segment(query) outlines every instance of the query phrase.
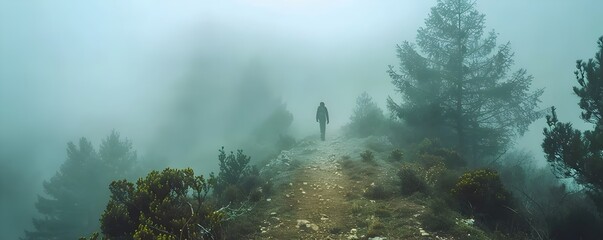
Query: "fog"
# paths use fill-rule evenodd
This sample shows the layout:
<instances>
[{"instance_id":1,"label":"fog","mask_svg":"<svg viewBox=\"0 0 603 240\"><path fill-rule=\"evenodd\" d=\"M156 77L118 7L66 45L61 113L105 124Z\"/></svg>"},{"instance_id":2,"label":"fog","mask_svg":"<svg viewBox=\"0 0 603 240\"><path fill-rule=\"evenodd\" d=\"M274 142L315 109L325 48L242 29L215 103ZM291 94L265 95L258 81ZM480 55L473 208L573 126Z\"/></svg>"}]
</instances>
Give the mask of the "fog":
<instances>
[{"instance_id":1,"label":"fog","mask_svg":"<svg viewBox=\"0 0 603 240\"><path fill-rule=\"evenodd\" d=\"M52 176L66 157L65 150L67 142L86 137L96 145L114 129L131 140L143 161L152 154L160 155L171 166L191 166L202 172L214 171L217 165L215 156L220 145L233 150L271 110L265 104L284 103L294 118L290 131L296 139L319 133L313 116L319 102L325 101L331 116L330 130L347 124L358 94L366 90L383 109L388 95L396 96L386 71L388 65L396 65L395 45L407 40L412 42L435 1L398 1L239 0L227 1L0 1L0 193L0 239L17 239L26 228L31 228L31 218L36 215L34 203L44 181ZM573 121L576 127L584 126L578 118L577 98L573 94L575 60L591 58L595 53L596 40L603 32L601 13L603 2L599 1L479 1L476 8L486 15L486 29L496 29L499 43L511 42L515 57L514 69L524 68L534 76L533 88L545 88L541 108L556 106L561 121ZM540 145L544 123L542 119L535 123L517 145L532 151L539 160L543 161Z\"/></svg>"}]
</instances>

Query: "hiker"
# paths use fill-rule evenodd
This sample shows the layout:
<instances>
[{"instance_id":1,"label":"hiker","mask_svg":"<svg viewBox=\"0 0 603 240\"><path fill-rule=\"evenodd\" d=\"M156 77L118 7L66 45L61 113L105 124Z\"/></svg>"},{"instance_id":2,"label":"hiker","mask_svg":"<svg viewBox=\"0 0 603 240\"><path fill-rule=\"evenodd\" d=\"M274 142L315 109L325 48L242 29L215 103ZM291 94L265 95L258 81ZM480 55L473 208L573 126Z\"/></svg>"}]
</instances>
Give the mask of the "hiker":
<instances>
[{"instance_id":1,"label":"hiker","mask_svg":"<svg viewBox=\"0 0 603 240\"><path fill-rule=\"evenodd\" d=\"M316 121L320 123L321 139L323 141L325 141L325 132L326 124L330 123L329 122L329 118L328 111L324 103L325 102L320 102L320 105L317 110L316 115Z\"/></svg>"}]
</instances>

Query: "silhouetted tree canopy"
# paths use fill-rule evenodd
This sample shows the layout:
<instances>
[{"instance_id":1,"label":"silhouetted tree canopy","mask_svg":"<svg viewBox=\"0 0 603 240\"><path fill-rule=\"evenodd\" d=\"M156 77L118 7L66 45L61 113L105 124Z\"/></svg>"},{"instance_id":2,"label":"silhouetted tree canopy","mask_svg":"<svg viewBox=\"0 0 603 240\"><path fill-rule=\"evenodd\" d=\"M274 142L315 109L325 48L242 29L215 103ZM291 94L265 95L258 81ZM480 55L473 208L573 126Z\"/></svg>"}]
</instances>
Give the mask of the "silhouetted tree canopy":
<instances>
[{"instance_id":1,"label":"silhouetted tree canopy","mask_svg":"<svg viewBox=\"0 0 603 240\"><path fill-rule=\"evenodd\" d=\"M391 65L388 72L396 89L403 96L400 104L388 97L388 108L409 125L422 130L426 137L437 137L457 146L460 153L465 157L473 160L498 153L508 145L514 135L524 133L528 127L539 115L535 110L543 90L529 91L532 78L523 68L510 73L513 62L513 55L509 43L497 45L497 34L493 31L485 33L485 15L478 12L475 8L475 2L470 0L439 0L425 21L425 27L421 27L418 31L415 44L406 41L397 47L397 54L400 61L398 71Z\"/></svg>"},{"instance_id":2,"label":"silhouetted tree canopy","mask_svg":"<svg viewBox=\"0 0 603 240\"><path fill-rule=\"evenodd\" d=\"M98 219L109 198L109 193L107 187L112 180L126 177L127 173L131 171L137 157L130 141L120 139L119 133L113 131L101 144L97 153L90 141L85 138L81 138L77 145L72 142L67 143L67 158L58 171L50 180L43 183L45 195L39 196L35 206L43 217L33 219L35 231L25 231L25 239L76 239L97 230L99 226Z\"/></svg>"},{"instance_id":3,"label":"silhouetted tree canopy","mask_svg":"<svg viewBox=\"0 0 603 240\"><path fill-rule=\"evenodd\" d=\"M547 117L548 128L544 129L544 139L542 146L547 160L551 165L555 173L561 177L571 177L586 188L601 212L603 212L603 124L602 116L603 110L603 69L600 65L603 61L603 36L598 41L599 50L596 54L594 59L590 59L586 62L578 59L575 74L579 85L573 88L575 94L580 97L579 106L582 110L581 118L585 121L594 125L594 129L583 132L573 128L571 123L565 123L559 122L553 106L551 115Z\"/></svg>"}]
</instances>

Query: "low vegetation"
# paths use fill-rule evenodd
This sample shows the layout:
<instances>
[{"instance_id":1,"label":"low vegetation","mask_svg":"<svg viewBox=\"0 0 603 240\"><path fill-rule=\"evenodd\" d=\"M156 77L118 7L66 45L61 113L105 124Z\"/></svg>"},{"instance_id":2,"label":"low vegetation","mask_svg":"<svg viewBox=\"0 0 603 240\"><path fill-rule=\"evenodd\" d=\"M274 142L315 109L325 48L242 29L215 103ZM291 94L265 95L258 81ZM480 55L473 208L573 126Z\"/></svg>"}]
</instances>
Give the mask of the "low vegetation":
<instances>
[{"instance_id":1,"label":"low vegetation","mask_svg":"<svg viewBox=\"0 0 603 240\"><path fill-rule=\"evenodd\" d=\"M461 205L462 211L466 214L489 220L503 220L508 219L513 207L512 196L504 187L497 172L492 170L484 169L479 169L466 172L459 179L451 191Z\"/></svg>"},{"instance_id":2,"label":"low vegetation","mask_svg":"<svg viewBox=\"0 0 603 240\"><path fill-rule=\"evenodd\" d=\"M404 156L403 152L399 149L394 149L396 150L392 150L389 156L389 160L392 161L396 162L400 162L402 161Z\"/></svg>"},{"instance_id":3,"label":"low vegetation","mask_svg":"<svg viewBox=\"0 0 603 240\"><path fill-rule=\"evenodd\" d=\"M398 172L398 177L400 181L400 190L401 194L407 196L412 194L416 192L427 192L427 185L424 179L417 174L416 170L413 169L411 165L403 165Z\"/></svg>"},{"instance_id":4,"label":"low vegetation","mask_svg":"<svg viewBox=\"0 0 603 240\"><path fill-rule=\"evenodd\" d=\"M202 176L195 176L192 168L180 170L168 168L160 172L154 170L144 178L139 179L135 184L124 180L115 181L110 185L111 197L106 209L101 218L101 229L104 236L109 239L202 239L206 237L219 238L223 235L222 223L228 217L224 211L218 211L215 206L207 202L207 195L217 183L213 177L207 179Z\"/></svg>"}]
</instances>

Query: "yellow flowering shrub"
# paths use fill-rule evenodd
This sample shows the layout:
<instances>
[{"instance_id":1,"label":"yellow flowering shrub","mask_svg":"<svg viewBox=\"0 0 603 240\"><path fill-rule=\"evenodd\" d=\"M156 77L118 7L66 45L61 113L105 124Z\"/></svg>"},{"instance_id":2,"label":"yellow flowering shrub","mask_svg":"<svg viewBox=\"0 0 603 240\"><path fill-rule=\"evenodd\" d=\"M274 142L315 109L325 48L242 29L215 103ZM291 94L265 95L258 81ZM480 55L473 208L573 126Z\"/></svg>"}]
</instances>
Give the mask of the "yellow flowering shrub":
<instances>
[{"instance_id":1,"label":"yellow flowering shrub","mask_svg":"<svg viewBox=\"0 0 603 240\"><path fill-rule=\"evenodd\" d=\"M504 187L497 172L489 169L479 169L464 173L459 179L451 191L461 205L463 210L467 213L478 216L491 219L502 219L509 213L512 202L511 195Z\"/></svg>"}]
</instances>

